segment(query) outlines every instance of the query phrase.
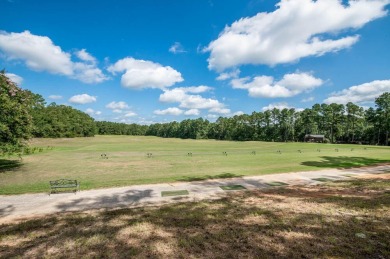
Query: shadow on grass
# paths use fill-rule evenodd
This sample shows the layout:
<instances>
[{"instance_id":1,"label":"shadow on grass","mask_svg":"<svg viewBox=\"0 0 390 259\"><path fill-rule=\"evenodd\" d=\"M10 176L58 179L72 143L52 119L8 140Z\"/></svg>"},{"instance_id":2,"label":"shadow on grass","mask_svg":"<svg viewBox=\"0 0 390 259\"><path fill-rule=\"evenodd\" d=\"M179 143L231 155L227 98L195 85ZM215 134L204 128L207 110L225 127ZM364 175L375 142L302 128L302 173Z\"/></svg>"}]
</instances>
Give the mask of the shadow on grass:
<instances>
[{"instance_id":1,"label":"shadow on grass","mask_svg":"<svg viewBox=\"0 0 390 259\"><path fill-rule=\"evenodd\" d=\"M0 173L13 170L14 169L18 168L22 166L22 163L20 161L12 160L0 159Z\"/></svg>"},{"instance_id":2,"label":"shadow on grass","mask_svg":"<svg viewBox=\"0 0 390 259\"><path fill-rule=\"evenodd\" d=\"M215 179L224 179L233 178L242 177L242 175L240 175L229 173L222 173L224 174L213 175L195 176L183 177L176 180L179 181L190 182L195 181L201 181Z\"/></svg>"},{"instance_id":3,"label":"shadow on grass","mask_svg":"<svg viewBox=\"0 0 390 259\"><path fill-rule=\"evenodd\" d=\"M61 203L56 206L59 209L64 212L67 211L82 210L103 208L124 207L138 205L138 203L144 199L152 197L153 190L148 189L146 190L129 190L125 192L112 195L101 195L94 198L78 198L74 199L69 202L65 202ZM57 194L61 196L61 193Z\"/></svg>"},{"instance_id":4,"label":"shadow on grass","mask_svg":"<svg viewBox=\"0 0 390 259\"><path fill-rule=\"evenodd\" d=\"M390 217L376 206L362 212L345 206L345 202L335 199L324 203L321 199L325 197L323 187L313 186L306 188L269 189L261 191L235 193L220 200L208 202L190 202L154 207L131 209L126 208L122 209L63 214L11 224L3 224L0 228L0 258L25 257L59 257L116 258L254 258L324 258L332 257L351 258L390 258L389 242L390 234L386 226L390 224ZM342 189L337 186L328 186L328 193L355 195L357 200L362 199L371 201L381 197L383 193L368 192L363 194L356 190ZM121 199L115 195L100 197L96 200L114 201ZM145 195L135 192L129 192L125 195ZM363 233L365 238L356 237L356 233ZM349 212L341 216L339 211Z\"/></svg>"},{"instance_id":5,"label":"shadow on grass","mask_svg":"<svg viewBox=\"0 0 390 259\"><path fill-rule=\"evenodd\" d=\"M330 156L323 156L321 157L322 161L306 161L301 163L301 165L309 166L313 166L323 168L341 168L343 169L348 168L365 166L383 163L389 162L390 160L378 159L362 157L358 157L340 156L336 157Z\"/></svg>"}]
</instances>

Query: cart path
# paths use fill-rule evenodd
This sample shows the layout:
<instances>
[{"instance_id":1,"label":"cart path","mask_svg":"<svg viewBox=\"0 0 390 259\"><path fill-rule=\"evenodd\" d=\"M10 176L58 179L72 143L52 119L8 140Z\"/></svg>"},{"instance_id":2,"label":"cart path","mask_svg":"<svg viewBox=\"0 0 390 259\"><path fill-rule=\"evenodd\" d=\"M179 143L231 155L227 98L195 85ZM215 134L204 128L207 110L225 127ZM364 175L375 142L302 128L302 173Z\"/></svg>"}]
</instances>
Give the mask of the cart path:
<instances>
[{"instance_id":1,"label":"cart path","mask_svg":"<svg viewBox=\"0 0 390 259\"><path fill-rule=\"evenodd\" d=\"M237 178L219 179L191 182L181 182L158 184L140 185L136 185L124 187L101 189L82 191L75 193L63 193L48 195L48 193L29 194L6 196L0 195L0 223L10 222L16 220L21 220L38 216L63 212L79 211L104 208L137 207L156 205L160 205L169 203L187 201L195 201L207 199L217 199L223 197L226 193L234 191L224 191L219 187L225 185L241 185L248 189L273 188L267 183L278 182L282 182L291 185L311 185L323 183L317 178L324 178L332 180L336 180L347 179L354 176L359 176L369 174L379 174L390 173L390 164L382 164L384 165L346 169L328 169L324 170L276 174L257 176L248 176ZM190 194L181 196L162 197L161 191L174 191L176 190L187 190Z\"/></svg>"}]
</instances>

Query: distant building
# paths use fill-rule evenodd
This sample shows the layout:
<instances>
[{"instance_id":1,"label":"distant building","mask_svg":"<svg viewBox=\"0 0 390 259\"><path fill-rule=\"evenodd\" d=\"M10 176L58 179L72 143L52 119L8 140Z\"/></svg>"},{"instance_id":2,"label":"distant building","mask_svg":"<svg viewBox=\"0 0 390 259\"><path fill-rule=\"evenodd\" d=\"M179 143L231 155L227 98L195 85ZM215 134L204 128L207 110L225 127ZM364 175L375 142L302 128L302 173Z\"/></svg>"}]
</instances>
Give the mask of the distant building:
<instances>
[{"instance_id":1,"label":"distant building","mask_svg":"<svg viewBox=\"0 0 390 259\"><path fill-rule=\"evenodd\" d=\"M325 141L325 137L326 136L322 135L306 134L304 140L306 142L323 142Z\"/></svg>"}]
</instances>

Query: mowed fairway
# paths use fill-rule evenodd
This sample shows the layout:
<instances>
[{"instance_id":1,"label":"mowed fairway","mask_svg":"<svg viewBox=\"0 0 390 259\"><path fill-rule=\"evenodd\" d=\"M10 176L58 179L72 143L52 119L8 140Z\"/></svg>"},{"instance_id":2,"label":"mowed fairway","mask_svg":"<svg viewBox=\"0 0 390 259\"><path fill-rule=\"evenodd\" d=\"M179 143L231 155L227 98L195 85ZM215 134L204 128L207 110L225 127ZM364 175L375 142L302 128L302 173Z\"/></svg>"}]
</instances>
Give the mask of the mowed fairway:
<instances>
[{"instance_id":1,"label":"mowed fairway","mask_svg":"<svg viewBox=\"0 0 390 259\"><path fill-rule=\"evenodd\" d=\"M35 139L31 141L31 147L42 147L44 151L25 156L20 164L16 158L10 158L16 162L12 163L4 159L0 159L0 194L16 194L34 192L49 192L49 181L63 178L68 179L76 179L81 182L81 190L97 188L154 183L201 180L216 178L241 177L240 176L315 170L330 168L342 168L390 162L390 148L373 146L300 143L254 142L233 142L227 141L167 139L154 137L132 136L98 136L90 138L58 139ZM108 160L101 157L103 153L107 154ZM151 157L147 157L147 153L151 153ZM54 149L47 149L48 145Z\"/></svg>"}]
</instances>

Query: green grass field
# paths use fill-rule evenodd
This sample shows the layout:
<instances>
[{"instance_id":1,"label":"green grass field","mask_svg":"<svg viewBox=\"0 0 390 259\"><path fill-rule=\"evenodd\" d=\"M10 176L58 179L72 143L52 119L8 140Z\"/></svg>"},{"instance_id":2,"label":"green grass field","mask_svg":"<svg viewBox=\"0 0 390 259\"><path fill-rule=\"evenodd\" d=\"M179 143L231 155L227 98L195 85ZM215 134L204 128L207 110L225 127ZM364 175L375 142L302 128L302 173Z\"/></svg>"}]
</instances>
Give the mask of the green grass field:
<instances>
[{"instance_id":1,"label":"green grass field","mask_svg":"<svg viewBox=\"0 0 390 259\"><path fill-rule=\"evenodd\" d=\"M49 191L48 181L64 178L69 179L78 179L81 183L81 190L108 187L140 184L198 180L235 177L299 171L317 170L329 168L344 168L390 162L390 148L386 147L350 145L342 145L303 143L255 142L232 142L226 141L166 139L154 137L122 136L98 136L91 138L55 139L35 139L31 141L31 147L42 147L44 152L37 152L31 155L24 156L21 162L16 158L0 158L0 194L14 194ZM107 154L108 159L101 158L102 153ZM151 152L150 158L146 155Z\"/></svg>"}]
</instances>

